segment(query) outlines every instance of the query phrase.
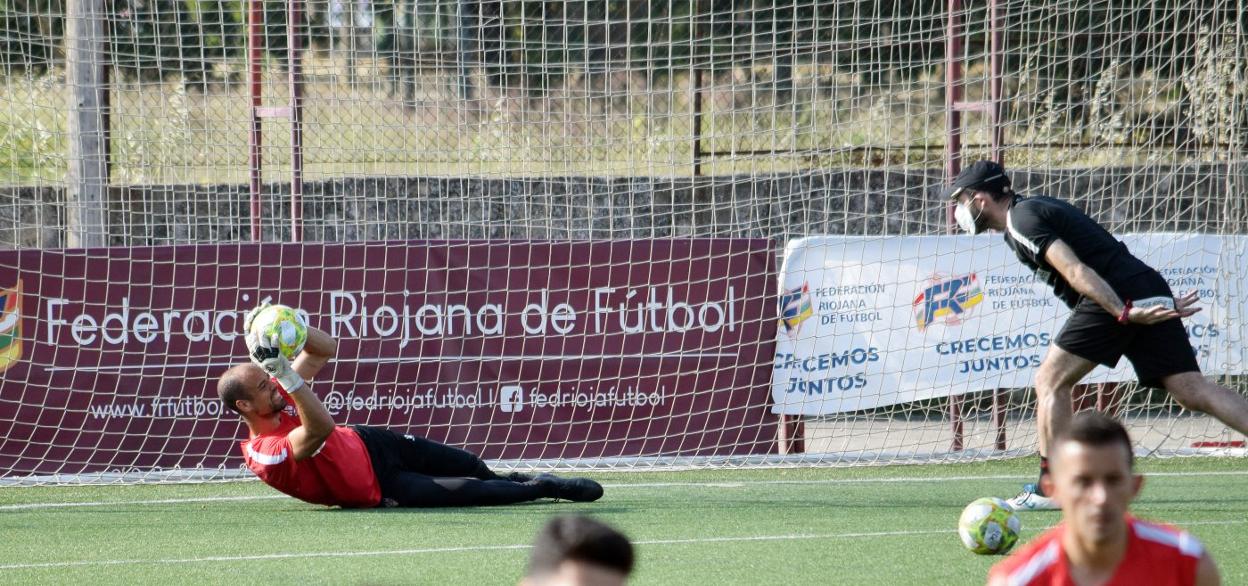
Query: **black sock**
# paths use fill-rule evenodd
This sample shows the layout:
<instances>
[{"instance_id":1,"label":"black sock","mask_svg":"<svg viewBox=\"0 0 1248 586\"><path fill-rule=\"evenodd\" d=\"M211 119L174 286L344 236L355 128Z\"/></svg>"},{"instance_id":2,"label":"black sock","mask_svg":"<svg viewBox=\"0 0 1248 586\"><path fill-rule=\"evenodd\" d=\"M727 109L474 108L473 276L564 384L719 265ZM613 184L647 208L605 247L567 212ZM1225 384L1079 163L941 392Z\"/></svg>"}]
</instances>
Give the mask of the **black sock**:
<instances>
[{"instance_id":1,"label":"black sock","mask_svg":"<svg viewBox=\"0 0 1248 586\"><path fill-rule=\"evenodd\" d=\"M1042 482L1045 476L1049 475L1049 465L1048 458L1044 456L1040 456L1040 472L1039 477L1035 486L1035 494L1041 496L1045 496Z\"/></svg>"}]
</instances>

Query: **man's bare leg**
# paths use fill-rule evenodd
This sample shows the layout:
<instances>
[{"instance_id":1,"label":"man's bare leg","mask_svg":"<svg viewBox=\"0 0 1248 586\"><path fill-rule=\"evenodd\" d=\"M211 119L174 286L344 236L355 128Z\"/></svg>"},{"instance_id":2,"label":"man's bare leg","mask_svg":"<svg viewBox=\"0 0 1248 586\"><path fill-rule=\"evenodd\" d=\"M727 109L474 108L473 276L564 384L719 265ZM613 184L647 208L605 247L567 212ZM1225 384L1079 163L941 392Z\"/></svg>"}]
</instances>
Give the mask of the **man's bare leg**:
<instances>
[{"instance_id":1,"label":"man's bare leg","mask_svg":"<svg viewBox=\"0 0 1248 586\"><path fill-rule=\"evenodd\" d=\"M1051 440L1068 426L1073 414L1072 397L1073 387L1097 365L1052 344L1036 374L1038 447L1041 458L1040 478L1047 474L1047 459ZM1034 486L1025 488L1022 493L1007 502L1017 510L1052 510L1058 508L1057 503L1043 494L1041 484L1038 480Z\"/></svg>"},{"instance_id":2,"label":"man's bare leg","mask_svg":"<svg viewBox=\"0 0 1248 586\"><path fill-rule=\"evenodd\" d=\"M1042 458L1048 458L1049 444L1054 436L1067 427L1073 415L1072 394L1074 386L1088 374L1097 364L1052 345L1038 369L1035 380L1037 399L1038 450Z\"/></svg>"},{"instance_id":3,"label":"man's bare leg","mask_svg":"<svg viewBox=\"0 0 1248 586\"><path fill-rule=\"evenodd\" d=\"M1248 435L1248 398L1226 387L1211 381L1198 372L1193 371L1167 376L1162 379L1163 386L1181 405L1191 410L1206 413L1213 416L1228 426L1243 434Z\"/></svg>"}]
</instances>

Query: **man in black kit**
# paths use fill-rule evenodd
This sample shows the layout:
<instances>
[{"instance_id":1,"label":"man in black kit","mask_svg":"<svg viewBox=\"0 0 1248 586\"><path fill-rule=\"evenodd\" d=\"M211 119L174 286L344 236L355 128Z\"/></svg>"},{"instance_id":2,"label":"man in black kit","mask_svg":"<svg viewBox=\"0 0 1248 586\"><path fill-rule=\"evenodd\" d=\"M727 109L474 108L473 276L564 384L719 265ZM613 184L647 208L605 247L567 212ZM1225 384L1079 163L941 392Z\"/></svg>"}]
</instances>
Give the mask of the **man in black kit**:
<instances>
[{"instance_id":1,"label":"man in black kit","mask_svg":"<svg viewBox=\"0 0 1248 586\"><path fill-rule=\"evenodd\" d=\"M1199 311L1195 291L1175 298L1163 276L1128 252L1128 248L1080 210L1063 201L1048 197L1023 197L1015 193L1002 166L990 161L979 161L963 170L943 194L956 202L955 217L960 228L973 235L989 229L1003 232L1006 245L1073 311L1039 366L1035 379L1041 476L1048 474L1048 442L1067 427L1072 416L1071 391L1099 363L1113 368L1124 354L1132 364L1142 385L1163 388L1187 409L1208 413L1237 431L1248 434L1248 398L1206 379L1201 373L1181 319ZM1025 486L1023 492L1009 501L1016 510L1056 509L1058 504L1043 494L1038 483Z\"/></svg>"}]
</instances>

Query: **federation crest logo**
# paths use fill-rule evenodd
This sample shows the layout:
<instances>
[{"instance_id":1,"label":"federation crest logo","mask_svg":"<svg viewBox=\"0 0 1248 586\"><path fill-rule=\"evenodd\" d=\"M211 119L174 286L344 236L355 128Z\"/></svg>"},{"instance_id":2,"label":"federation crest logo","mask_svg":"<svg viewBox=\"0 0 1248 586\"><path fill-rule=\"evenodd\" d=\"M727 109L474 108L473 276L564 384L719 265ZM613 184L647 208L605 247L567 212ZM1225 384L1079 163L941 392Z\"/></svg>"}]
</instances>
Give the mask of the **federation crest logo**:
<instances>
[{"instance_id":1,"label":"federation crest logo","mask_svg":"<svg viewBox=\"0 0 1248 586\"><path fill-rule=\"evenodd\" d=\"M985 299L975 273L946 278L936 275L929 279L924 289L914 300L912 304L916 325L921 332L938 320L943 320L946 325L957 325L965 318L968 311L979 304Z\"/></svg>"},{"instance_id":2,"label":"federation crest logo","mask_svg":"<svg viewBox=\"0 0 1248 586\"><path fill-rule=\"evenodd\" d=\"M800 332L801 324L813 315L813 308L808 284L804 282L802 286L786 291L780 296L779 305L781 321L788 335L795 336Z\"/></svg>"},{"instance_id":3,"label":"federation crest logo","mask_svg":"<svg viewBox=\"0 0 1248 586\"><path fill-rule=\"evenodd\" d=\"M0 373L21 360L22 355L21 310L21 295L22 283L20 278L14 287L7 289L0 290Z\"/></svg>"}]
</instances>

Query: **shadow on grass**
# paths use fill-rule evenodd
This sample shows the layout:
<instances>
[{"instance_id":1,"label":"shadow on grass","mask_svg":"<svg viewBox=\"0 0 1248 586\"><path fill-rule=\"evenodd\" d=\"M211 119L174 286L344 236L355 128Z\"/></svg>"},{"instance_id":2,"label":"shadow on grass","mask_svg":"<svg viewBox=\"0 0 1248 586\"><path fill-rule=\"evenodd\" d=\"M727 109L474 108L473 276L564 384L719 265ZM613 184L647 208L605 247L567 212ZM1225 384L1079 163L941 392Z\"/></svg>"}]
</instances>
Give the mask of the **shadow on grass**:
<instances>
[{"instance_id":1,"label":"shadow on grass","mask_svg":"<svg viewBox=\"0 0 1248 586\"><path fill-rule=\"evenodd\" d=\"M591 503L549 502L533 501L508 505L486 506L439 507L382 507L362 509L325 508L314 512L337 514L349 513L362 514L394 514L451 513L458 515L512 516L519 515L528 516L537 511L547 511L551 514L575 513L606 514L636 512L636 507L616 506L602 506Z\"/></svg>"}]
</instances>

